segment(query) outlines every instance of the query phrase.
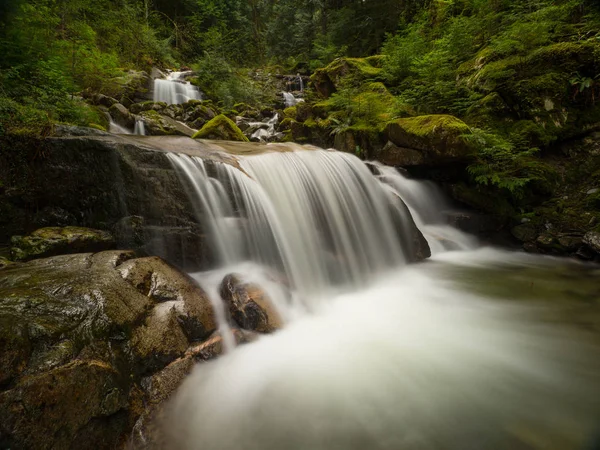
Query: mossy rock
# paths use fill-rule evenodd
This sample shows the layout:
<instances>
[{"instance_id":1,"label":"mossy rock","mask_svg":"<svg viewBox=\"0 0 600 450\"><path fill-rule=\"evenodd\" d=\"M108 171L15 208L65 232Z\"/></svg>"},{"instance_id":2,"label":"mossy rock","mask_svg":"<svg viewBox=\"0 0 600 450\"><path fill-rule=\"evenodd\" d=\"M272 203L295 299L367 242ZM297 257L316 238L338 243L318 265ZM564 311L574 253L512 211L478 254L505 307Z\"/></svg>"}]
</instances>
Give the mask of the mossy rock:
<instances>
[{"instance_id":1,"label":"mossy rock","mask_svg":"<svg viewBox=\"0 0 600 450\"><path fill-rule=\"evenodd\" d=\"M147 134L152 136L169 135L177 135L190 137L194 134L195 130L170 117L160 114L157 111L152 110L148 111L143 111L139 116L144 121Z\"/></svg>"},{"instance_id":2,"label":"mossy rock","mask_svg":"<svg viewBox=\"0 0 600 450\"><path fill-rule=\"evenodd\" d=\"M33 259L63 254L68 254L88 252L97 252L111 249L115 247L115 241L111 234L105 231L81 227L48 227L39 229L29 235L24 237L16 236L12 238L11 258L16 261L27 261Z\"/></svg>"},{"instance_id":3,"label":"mossy rock","mask_svg":"<svg viewBox=\"0 0 600 450\"><path fill-rule=\"evenodd\" d=\"M291 106L293 107L289 107L284 110L284 114L285 118L293 119L296 120L297 112L297 107L295 106Z\"/></svg>"},{"instance_id":4,"label":"mossy rock","mask_svg":"<svg viewBox=\"0 0 600 450\"><path fill-rule=\"evenodd\" d=\"M471 132L469 127L458 118L448 115L428 115L409 118L396 119L387 123L384 130L384 136L393 146L388 147L388 151L383 150L378 157L382 162L394 165L437 165L460 161L467 161L472 153L472 149L464 137ZM412 157L403 158L401 152L406 149L418 153L421 157L416 159Z\"/></svg>"},{"instance_id":5,"label":"mossy rock","mask_svg":"<svg viewBox=\"0 0 600 450\"><path fill-rule=\"evenodd\" d=\"M220 114L212 119L203 126L202 129L195 133L191 138L198 139L208 139L227 140L248 142L249 140L231 119L222 114Z\"/></svg>"},{"instance_id":6,"label":"mossy rock","mask_svg":"<svg viewBox=\"0 0 600 450\"><path fill-rule=\"evenodd\" d=\"M310 79L316 91L323 97L328 97L339 89L342 82L358 86L363 82L369 80L376 80L381 77L383 56L377 56L365 58L338 58L324 68L316 70Z\"/></svg>"},{"instance_id":7,"label":"mossy rock","mask_svg":"<svg viewBox=\"0 0 600 450\"><path fill-rule=\"evenodd\" d=\"M164 102L145 101L145 102L136 103L131 105L129 109L132 114L138 114L144 111L151 111L149 110L159 111L165 109L168 105Z\"/></svg>"}]
</instances>

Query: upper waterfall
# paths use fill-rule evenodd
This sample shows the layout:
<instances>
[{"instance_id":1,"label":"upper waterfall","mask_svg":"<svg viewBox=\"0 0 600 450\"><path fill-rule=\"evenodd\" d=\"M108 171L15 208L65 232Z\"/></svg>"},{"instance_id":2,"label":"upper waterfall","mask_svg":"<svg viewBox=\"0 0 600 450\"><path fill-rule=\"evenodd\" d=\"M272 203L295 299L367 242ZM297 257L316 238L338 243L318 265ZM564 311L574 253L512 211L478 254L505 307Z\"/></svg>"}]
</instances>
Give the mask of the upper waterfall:
<instances>
[{"instance_id":1,"label":"upper waterfall","mask_svg":"<svg viewBox=\"0 0 600 450\"><path fill-rule=\"evenodd\" d=\"M154 92L153 97L154 102L164 102L168 104L181 104L191 100L199 100L202 98L199 90L188 81L185 80L185 75L191 72L171 72L166 79L155 78L153 88Z\"/></svg>"}]
</instances>

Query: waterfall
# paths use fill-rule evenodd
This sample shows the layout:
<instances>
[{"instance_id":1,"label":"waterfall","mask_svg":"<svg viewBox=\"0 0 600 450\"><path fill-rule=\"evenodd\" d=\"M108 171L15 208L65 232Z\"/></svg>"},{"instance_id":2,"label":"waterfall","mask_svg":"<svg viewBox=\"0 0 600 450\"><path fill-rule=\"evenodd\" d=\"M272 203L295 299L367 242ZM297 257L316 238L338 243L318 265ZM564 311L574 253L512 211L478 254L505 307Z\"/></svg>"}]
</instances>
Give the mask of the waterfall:
<instances>
[{"instance_id":1,"label":"waterfall","mask_svg":"<svg viewBox=\"0 0 600 450\"><path fill-rule=\"evenodd\" d=\"M407 178L393 168L376 163L364 163L353 155L290 144L276 144L277 152L269 152L269 145L243 144L235 148L222 144L235 155L235 163L227 164L184 154L168 154L221 261L221 267L206 273L193 274L213 301L226 347L232 351L213 362L199 364L171 401L162 426L171 448L182 450L278 450L284 448L320 450L399 449L426 450L582 448L597 424L599 390L597 361L578 333L550 327L557 316L563 324L562 311L516 304L515 298L527 298L534 286L543 285L558 277L563 284L583 268L558 266L555 260L476 248L474 239L444 224L445 199L434 186ZM287 325L282 330L235 349L218 287L224 275L235 272L263 287ZM425 264L405 265L412 238L413 218L434 251L433 259ZM584 305L577 291L577 278L565 292ZM280 279L289 282L290 296L282 292ZM260 147L262 154L249 154Z\"/></svg>"},{"instance_id":2,"label":"waterfall","mask_svg":"<svg viewBox=\"0 0 600 450\"><path fill-rule=\"evenodd\" d=\"M248 122L249 127L259 127L252 133L251 138L261 141L267 141L272 138L277 134L275 127L278 124L279 116L276 112L273 117L265 122Z\"/></svg>"},{"instance_id":3,"label":"waterfall","mask_svg":"<svg viewBox=\"0 0 600 450\"><path fill-rule=\"evenodd\" d=\"M136 119L134 130L133 134L138 135L146 135L145 128L145 124L143 120L144 119Z\"/></svg>"},{"instance_id":4,"label":"waterfall","mask_svg":"<svg viewBox=\"0 0 600 450\"><path fill-rule=\"evenodd\" d=\"M300 74L299 73L297 74L300 90L301 94L304 90L303 80Z\"/></svg>"},{"instance_id":5,"label":"waterfall","mask_svg":"<svg viewBox=\"0 0 600 450\"><path fill-rule=\"evenodd\" d=\"M477 243L474 237L455 228L448 226L444 212L448 207L440 190L432 182L409 179L393 168L373 161L373 166L379 179L390 186L393 192L400 196L409 209L416 224L423 233L434 255L450 250L467 250L475 248Z\"/></svg>"},{"instance_id":6,"label":"waterfall","mask_svg":"<svg viewBox=\"0 0 600 450\"><path fill-rule=\"evenodd\" d=\"M239 163L243 172L229 165L218 165L215 176L209 176L201 158L178 154L169 154L171 159L187 186L194 186L189 192L197 211L204 211L200 218L211 233L211 242L224 265L231 265L247 259L270 267L284 274L299 292L308 293L323 292L328 287L342 282L357 285L363 284L376 273L404 263L406 246L394 221L398 217L392 206L392 199L386 186L373 176L366 165L353 155L323 150L270 153L240 158ZM230 199L225 193L228 186L234 192ZM297 150L298 146L289 145L290 150Z\"/></svg>"},{"instance_id":7,"label":"waterfall","mask_svg":"<svg viewBox=\"0 0 600 450\"><path fill-rule=\"evenodd\" d=\"M128 129L120 125L113 121L113 119L109 117L109 132L117 134L132 134L132 132Z\"/></svg>"},{"instance_id":8,"label":"waterfall","mask_svg":"<svg viewBox=\"0 0 600 450\"><path fill-rule=\"evenodd\" d=\"M164 102L168 104L179 104L184 103L190 100L200 100L202 97L199 90L189 82L184 79L185 75L191 72L171 72L166 79L155 79L153 88L154 92L153 98L154 102Z\"/></svg>"},{"instance_id":9,"label":"waterfall","mask_svg":"<svg viewBox=\"0 0 600 450\"><path fill-rule=\"evenodd\" d=\"M294 96L294 95L288 92L284 92L281 94L283 94L286 108L294 106L297 104L297 100Z\"/></svg>"}]
</instances>

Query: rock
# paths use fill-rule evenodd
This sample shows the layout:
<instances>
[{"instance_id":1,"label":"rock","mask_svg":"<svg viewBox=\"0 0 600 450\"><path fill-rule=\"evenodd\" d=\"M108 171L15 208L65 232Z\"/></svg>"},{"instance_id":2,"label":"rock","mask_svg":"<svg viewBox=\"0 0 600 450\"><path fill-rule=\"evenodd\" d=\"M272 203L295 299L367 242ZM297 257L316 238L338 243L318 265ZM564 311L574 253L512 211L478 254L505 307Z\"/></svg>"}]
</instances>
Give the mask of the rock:
<instances>
[{"instance_id":1,"label":"rock","mask_svg":"<svg viewBox=\"0 0 600 450\"><path fill-rule=\"evenodd\" d=\"M131 105L129 109L131 113L135 114L139 114L144 111L148 111L153 110L158 112L168 107L168 105L164 102L145 101L145 102L136 103Z\"/></svg>"},{"instance_id":2,"label":"rock","mask_svg":"<svg viewBox=\"0 0 600 450\"><path fill-rule=\"evenodd\" d=\"M0 152L0 172L9 167L13 176L3 178L6 195L0 190L0 247L9 247L11 236L18 234L28 234L41 227L73 225L112 231L121 248L138 248L142 254L157 255L186 270L195 271L206 269L216 258L214 250L205 239L206 233L202 226L202 210L197 215L175 170L167 155L167 151L178 151L202 158L207 168L212 171L218 163L236 164L233 156L228 156L225 152L230 146L224 142L219 143L223 150L217 153L211 146L203 141L177 136L118 136L104 133L99 136L75 136L46 138L43 142L44 159L35 157L38 143L26 147L32 152ZM139 227L126 220L117 228L119 221L135 216L142 219ZM264 151L264 146L249 146L243 152ZM29 164L22 164L22 158L25 154ZM238 148L232 148L232 153L238 152Z\"/></svg>"},{"instance_id":3,"label":"rock","mask_svg":"<svg viewBox=\"0 0 600 450\"><path fill-rule=\"evenodd\" d=\"M468 161L472 150L463 136L470 133L469 127L462 121L452 116L446 115L427 115L393 120L387 124L384 130L385 138L390 142L377 158L382 162L389 165L441 165L459 161Z\"/></svg>"},{"instance_id":4,"label":"rock","mask_svg":"<svg viewBox=\"0 0 600 450\"><path fill-rule=\"evenodd\" d=\"M168 135L193 136L196 131L184 124L172 118L162 114L160 114L153 110L144 111L138 116L144 120L146 133L152 136Z\"/></svg>"},{"instance_id":5,"label":"rock","mask_svg":"<svg viewBox=\"0 0 600 450\"><path fill-rule=\"evenodd\" d=\"M547 233L544 233L539 236L538 236L536 240L536 244L542 249L547 250L552 250L556 248L556 242L555 237Z\"/></svg>"},{"instance_id":6,"label":"rock","mask_svg":"<svg viewBox=\"0 0 600 450\"><path fill-rule=\"evenodd\" d=\"M244 283L241 279L239 275L231 274L225 277L222 282L220 288L220 293L222 298L228 306L229 311L233 319L241 328L262 333L269 333L281 328L283 324L282 320L274 305L263 290L257 285L250 283Z\"/></svg>"},{"instance_id":7,"label":"rock","mask_svg":"<svg viewBox=\"0 0 600 450\"><path fill-rule=\"evenodd\" d=\"M235 124L235 123L225 116L221 114L212 119L203 126L204 127L192 136L195 139L216 139L248 142L248 139Z\"/></svg>"},{"instance_id":8,"label":"rock","mask_svg":"<svg viewBox=\"0 0 600 450\"><path fill-rule=\"evenodd\" d=\"M425 165L426 159L422 152L409 148L403 148L399 147L389 140L379 154L378 159L387 165L404 167L405 166L414 166Z\"/></svg>"},{"instance_id":9,"label":"rock","mask_svg":"<svg viewBox=\"0 0 600 450\"><path fill-rule=\"evenodd\" d=\"M54 130L53 137L63 137L86 136L109 136L110 134L108 132L89 127L84 127L69 125L59 124L54 126Z\"/></svg>"},{"instance_id":10,"label":"rock","mask_svg":"<svg viewBox=\"0 0 600 450\"><path fill-rule=\"evenodd\" d=\"M451 212L447 214L448 223L457 228L468 233L478 236L494 234L500 231L503 227L505 225L503 220L497 217L491 215L474 212L466 212Z\"/></svg>"},{"instance_id":11,"label":"rock","mask_svg":"<svg viewBox=\"0 0 600 450\"><path fill-rule=\"evenodd\" d=\"M589 232L584 235L583 239L583 243L585 244L595 252L600 254L600 233L598 232Z\"/></svg>"},{"instance_id":12,"label":"rock","mask_svg":"<svg viewBox=\"0 0 600 450\"><path fill-rule=\"evenodd\" d=\"M205 338L216 329L212 308L206 295L191 279L157 258L134 259L132 252L109 251L93 254L62 255L11 265L3 269L0 278L0 443L3 448L85 448L111 449L121 446L129 437L133 425L145 411L144 404L161 401L144 381L146 377L156 378L170 363L194 353L192 349L202 345L196 340ZM176 388L182 377L161 377L161 400Z\"/></svg>"},{"instance_id":13,"label":"rock","mask_svg":"<svg viewBox=\"0 0 600 450\"><path fill-rule=\"evenodd\" d=\"M16 261L25 261L33 259L63 254L67 254L89 252L98 252L115 248L115 241L111 234L105 231L81 227L70 227L50 227L38 229L29 235L24 237L16 236L12 238L11 258Z\"/></svg>"},{"instance_id":14,"label":"rock","mask_svg":"<svg viewBox=\"0 0 600 450\"><path fill-rule=\"evenodd\" d=\"M102 94L116 99L121 103L127 106L140 101L153 99L150 93L151 78L146 72L130 70L121 76L105 80L102 90Z\"/></svg>"},{"instance_id":15,"label":"rock","mask_svg":"<svg viewBox=\"0 0 600 450\"><path fill-rule=\"evenodd\" d=\"M381 68L384 56L373 56L365 58L349 58L345 57L336 59L325 68L317 69L310 78L311 83L319 95L326 98L338 90L343 79L347 83L358 85L367 80L376 80L380 78L382 69Z\"/></svg>"},{"instance_id":16,"label":"rock","mask_svg":"<svg viewBox=\"0 0 600 450\"><path fill-rule=\"evenodd\" d=\"M101 94L95 94L91 99L92 103L95 105L103 106L107 108L109 108L115 104L120 103L115 99L111 97Z\"/></svg>"},{"instance_id":17,"label":"rock","mask_svg":"<svg viewBox=\"0 0 600 450\"><path fill-rule=\"evenodd\" d=\"M579 250L583 244L583 239L581 235L568 235L564 234L566 235L562 235L558 238L558 242L561 248L565 251L570 253L575 252Z\"/></svg>"},{"instance_id":18,"label":"rock","mask_svg":"<svg viewBox=\"0 0 600 450\"><path fill-rule=\"evenodd\" d=\"M11 264L13 264L13 262L4 257L0 257L0 269L4 268Z\"/></svg>"},{"instance_id":19,"label":"rock","mask_svg":"<svg viewBox=\"0 0 600 450\"><path fill-rule=\"evenodd\" d=\"M588 195L592 195L597 193L600 192L600 188L594 188L589 190L585 193Z\"/></svg>"},{"instance_id":20,"label":"rock","mask_svg":"<svg viewBox=\"0 0 600 450\"><path fill-rule=\"evenodd\" d=\"M529 223L518 225L511 229L511 233L515 238L521 242L531 242L535 240L537 236L537 232L536 227Z\"/></svg>"},{"instance_id":21,"label":"rock","mask_svg":"<svg viewBox=\"0 0 600 450\"><path fill-rule=\"evenodd\" d=\"M109 112L114 122L121 126L126 128L133 129L135 122L135 118L123 104L117 103L109 107Z\"/></svg>"}]
</instances>

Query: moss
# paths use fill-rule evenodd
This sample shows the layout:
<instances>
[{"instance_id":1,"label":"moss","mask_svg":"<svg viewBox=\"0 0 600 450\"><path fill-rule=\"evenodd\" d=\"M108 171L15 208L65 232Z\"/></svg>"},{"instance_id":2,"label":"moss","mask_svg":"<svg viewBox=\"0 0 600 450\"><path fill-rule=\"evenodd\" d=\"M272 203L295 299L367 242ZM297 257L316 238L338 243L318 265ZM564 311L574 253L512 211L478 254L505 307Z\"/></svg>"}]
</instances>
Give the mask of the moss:
<instances>
[{"instance_id":1,"label":"moss","mask_svg":"<svg viewBox=\"0 0 600 450\"><path fill-rule=\"evenodd\" d=\"M324 97L328 97L333 93L340 88L342 84L347 85L358 86L365 81L372 80L379 80L382 76L382 71L381 64L383 59L380 57L356 58L338 58L324 68L318 69L314 72L310 79L313 85L319 94Z\"/></svg>"},{"instance_id":2,"label":"moss","mask_svg":"<svg viewBox=\"0 0 600 450\"><path fill-rule=\"evenodd\" d=\"M88 125L90 126L88 127L103 131L107 131L107 128L101 125L93 123L92 123Z\"/></svg>"},{"instance_id":3,"label":"moss","mask_svg":"<svg viewBox=\"0 0 600 450\"><path fill-rule=\"evenodd\" d=\"M198 139L217 139L248 142L249 140L237 126L234 122L224 115L220 114L212 119L203 126L202 129L195 133L191 138Z\"/></svg>"},{"instance_id":4,"label":"moss","mask_svg":"<svg viewBox=\"0 0 600 450\"><path fill-rule=\"evenodd\" d=\"M281 131L285 131L290 130L291 126L291 122L292 123L294 119L287 117L281 121L278 127L278 130Z\"/></svg>"},{"instance_id":5,"label":"moss","mask_svg":"<svg viewBox=\"0 0 600 450\"><path fill-rule=\"evenodd\" d=\"M416 136L423 137L430 136L440 129L451 131L457 135L462 135L470 132L470 128L462 120L450 115L425 115L409 118L404 118L395 120L394 123L398 124L407 132Z\"/></svg>"},{"instance_id":6,"label":"moss","mask_svg":"<svg viewBox=\"0 0 600 450\"><path fill-rule=\"evenodd\" d=\"M284 110L284 116L287 118L294 119L295 121L297 114L297 110L296 106L291 106L293 107L289 107Z\"/></svg>"}]
</instances>

